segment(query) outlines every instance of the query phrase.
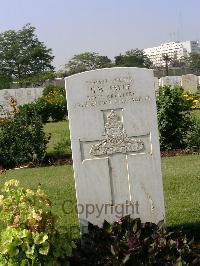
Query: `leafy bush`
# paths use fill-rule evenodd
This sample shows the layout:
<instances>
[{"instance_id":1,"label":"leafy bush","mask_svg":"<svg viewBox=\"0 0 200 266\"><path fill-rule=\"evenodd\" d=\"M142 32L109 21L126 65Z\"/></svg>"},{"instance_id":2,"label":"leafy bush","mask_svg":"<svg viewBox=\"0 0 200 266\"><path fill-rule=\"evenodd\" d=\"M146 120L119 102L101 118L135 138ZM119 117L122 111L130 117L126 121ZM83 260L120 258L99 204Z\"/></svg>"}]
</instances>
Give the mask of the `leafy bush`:
<instances>
[{"instance_id":1,"label":"leafy bush","mask_svg":"<svg viewBox=\"0 0 200 266\"><path fill-rule=\"evenodd\" d=\"M46 96L50 94L50 93L59 92L59 94L64 96L65 97L66 97L66 93L64 88L62 87L51 85L49 85L45 87L43 91L43 96Z\"/></svg>"},{"instance_id":2,"label":"leafy bush","mask_svg":"<svg viewBox=\"0 0 200 266\"><path fill-rule=\"evenodd\" d=\"M46 123L50 118L54 121L60 121L64 119L66 117L67 113L67 107L66 100L65 89L60 87L56 87L52 85L50 85L45 88L43 92L43 96L38 99L35 103L27 104L24 105L20 107L20 110L25 113L26 111L28 116L28 114L30 114L34 113L36 111L41 117L43 122Z\"/></svg>"},{"instance_id":3,"label":"leafy bush","mask_svg":"<svg viewBox=\"0 0 200 266\"><path fill-rule=\"evenodd\" d=\"M9 265L16 266L40 266L67 265L67 256L71 254L71 249L72 243L68 236L70 235L60 233L57 229L56 218L50 211L50 201L39 186L36 192L29 189L25 189L19 186L19 182L16 180L10 180L5 183L3 191L3 195L0 195L0 221L6 228L0 232L0 265L9 266Z\"/></svg>"},{"instance_id":4,"label":"leafy bush","mask_svg":"<svg viewBox=\"0 0 200 266\"><path fill-rule=\"evenodd\" d=\"M129 266L136 265L186 265L186 263L199 262L197 257L190 248L191 242L189 244L185 235L181 232L176 231L172 232L165 228L162 222L157 225L153 223L148 223L142 224L140 219L131 220L130 216L126 216L119 221L112 224L105 222L104 223L102 228L90 224L88 228L88 234L83 235L82 244L80 242L73 252L73 256L70 264L76 266L80 265L83 266L104 265L108 266L117 265L115 266L125 265Z\"/></svg>"},{"instance_id":5,"label":"leafy bush","mask_svg":"<svg viewBox=\"0 0 200 266\"><path fill-rule=\"evenodd\" d=\"M60 87L52 86L54 85L50 85L46 87L43 92L43 96L37 101L37 105L39 110L42 110L42 112L39 111L39 112L46 121L47 116L49 120L50 116L51 117L53 121L62 121L67 114L67 110L66 97L65 89ZM43 111L42 109L43 107Z\"/></svg>"},{"instance_id":6,"label":"leafy bush","mask_svg":"<svg viewBox=\"0 0 200 266\"><path fill-rule=\"evenodd\" d=\"M192 107L193 101L185 98L183 89L180 87L171 88L171 87L166 86L160 88L158 97L157 98L158 125L159 129L161 150L169 150L181 148L186 148L185 138L188 133L192 130L192 123L191 118L190 111Z\"/></svg>"},{"instance_id":7,"label":"leafy bush","mask_svg":"<svg viewBox=\"0 0 200 266\"><path fill-rule=\"evenodd\" d=\"M189 92L185 92L183 96L184 96L186 100L192 102L192 109L196 109L200 108L200 97L194 93L187 91Z\"/></svg>"},{"instance_id":8,"label":"leafy bush","mask_svg":"<svg viewBox=\"0 0 200 266\"><path fill-rule=\"evenodd\" d=\"M31 163L37 164L41 162L44 158L46 151L46 146L48 142L47 138L43 130L43 125L41 119L38 114L33 112L31 116L28 116L26 112L20 112L11 117L6 119L0 123L0 165L6 168L15 166L26 163Z\"/></svg>"},{"instance_id":9,"label":"leafy bush","mask_svg":"<svg viewBox=\"0 0 200 266\"><path fill-rule=\"evenodd\" d=\"M199 117L195 115L192 117L192 121L193 127L192 125L192 130L189 132L188 133L186 137L187 148L192 148L196 150L200 150L200 117Z\"/></svg>"}]
</instances>

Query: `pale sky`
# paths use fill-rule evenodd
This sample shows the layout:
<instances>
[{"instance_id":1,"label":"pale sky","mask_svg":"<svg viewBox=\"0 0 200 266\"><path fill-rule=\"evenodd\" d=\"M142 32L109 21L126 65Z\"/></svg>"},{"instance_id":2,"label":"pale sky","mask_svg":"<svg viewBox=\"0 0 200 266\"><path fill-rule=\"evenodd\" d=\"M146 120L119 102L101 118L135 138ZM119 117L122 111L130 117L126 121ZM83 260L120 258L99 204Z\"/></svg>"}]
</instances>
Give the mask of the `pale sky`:
<instances>
[{"instance_id":1,"label":"pale sky","mask_svg":"<svg viewBox=\"0 0 200 266\"><path fill-rule=\"evenodd\" d=\"M199 17L200 9L200 0L0 0L0 32L11 29L19 29L28 23L35 27L39 40L44 42L48 48L52 48L55 57L54 64L57 68L64 65L73 55L87 51L92 52L97 52L102 55L106 55L112 59L118 54L131 49L137 48L141 49L156 46L163 42L171 41L200 40L200 21Z\"/></svg>"}]
</instances>

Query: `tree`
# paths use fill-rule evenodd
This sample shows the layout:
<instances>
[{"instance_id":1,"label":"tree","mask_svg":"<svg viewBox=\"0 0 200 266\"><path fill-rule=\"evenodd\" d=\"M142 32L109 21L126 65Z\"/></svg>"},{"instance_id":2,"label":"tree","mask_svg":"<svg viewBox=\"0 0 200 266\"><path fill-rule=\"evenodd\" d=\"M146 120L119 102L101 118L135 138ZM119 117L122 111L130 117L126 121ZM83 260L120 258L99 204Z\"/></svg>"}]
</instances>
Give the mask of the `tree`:
<instances>
[{"instance_id":1,"label":"tree","mask_svg":"<svg viewBox=\"0 0 200 266\"><path fill-rule=\"evenodd\" d=\"M169 74L169 63L171 59L168 54L163 54L162 57L165 62L165 64L166 76L170 75Z\"/></svg>"},{"instance_id":2,"label":"tree","mask_svg":"<svg viewBox=\"0 0 200 266\"><path fill-rule=\"evenodd\" d=\"M4 32L0 34L0 76L3 76L5 80L9 79L21 82L33 79L41 79L41 76L45 75L53 71L54 68L51 63L54 57L52 54L52 50L46 47L43 42L40 42L35 34L35 28L28 24L21 29L17 31L13 30L9 30Z\"/></svg>"},{"instance_id":3,"label":"tree","mask_svg":"<svg viewBox=\"0 0 200 266\"><path fill-rule=\"evenodd\" d=\"M120 55L115 57L115 64L116 66L129 67L141 67L150 68L152 67L152 63L149 58L145 54L143 50L135 49L133 49L129 51L126 51L124 55L120 54Z\"/></svg>"},{"instance_id":4,"label":"tree","mask_svg":"<svg viewBox=\"0 0 200 266\"><path fill-rule=\"evenodd\" d=\"M189 68L194 72L192 73L199 75L200 71L200 54L196 53L191 53L187 59L188 64Z\"/></svg>"},{"instance_id":5,"label":"tree","mask_svg":"<svg viewBox=\"0 0 200 266\"><path fill-rule=\"evenodd\" d=\"M87 52L83 53L75 55L74 56L65 66L67 71L67 74L70 75L82 72L91 70L104 68L109 67L111 67L111 60L106 56L102 56L97 53L93 52Z\"/></svg>"}]
</instances>

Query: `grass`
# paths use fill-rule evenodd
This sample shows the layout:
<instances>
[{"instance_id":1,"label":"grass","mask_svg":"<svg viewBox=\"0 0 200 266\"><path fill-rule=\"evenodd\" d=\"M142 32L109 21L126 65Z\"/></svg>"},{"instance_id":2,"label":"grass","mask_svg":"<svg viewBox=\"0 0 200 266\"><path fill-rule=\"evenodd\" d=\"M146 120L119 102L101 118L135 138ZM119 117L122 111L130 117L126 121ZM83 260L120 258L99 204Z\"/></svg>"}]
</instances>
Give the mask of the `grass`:
<instances>
[{"instance_id":1,"label":"grass","mask_svg":"<svg viewBox=\"0 0 200 266\"><path fill-rule=\"evenodd\" d=\"M162 167L165 199L167 224L171 226L182 226L195 230L198 234L199 239L200 237L200 177L200 155L191 155L189 156L166 157L162 159Z\"/></svg>"},{"instance_id":2,"label":"grass","mask_svg":"<svg viewBox=\"0 0 200 266\"><path fill-rule=\"evenodd\" d=\"M52 210L59 218L59 225L62 226L70 227L74 226L78 226L78 220L77 215L75 209L76 204L75 189L73 175L72 167L68 165L63 166L55 166L35 168L26 169L8 170L5 174L0 176L0 187L2 188L5 181L12 178L20 180L20 184L24 187L33 189L37 189L37 188L40 183L42 188L50 199L52 203ZM68 201L71 202L70 214L66 214L63 204Z\"/></svg>"},{"instance_id":3,"label":"grass","mask_svg":"<svg viewBox=\"0 0 200 266\"><path fill-rule=\"evenodd\" d=\"M65 157L71 154L70 146L69 144L70 134L69 130L68 119L67 121L55 122L50 122L45 124L44 127L44 131L46 135L50 135L51 136L49 142L47 146L47 155L57 157ZM59 149L59 151L58 153L58 149L56 149L57 145Z\"/></svg>"},{"instance_id":4,"label":"grass","mask_svg":"<svg viewBox=\"0 0 200 266\"><path fill-rule=\"evenodd\" d=\"M200 185L199 187L200 179L200 155L191 155L189 156L166 157L162 159L162 165L164 188L166 211L166 219L167 225L175 227L184 225L186 227L197 230L196 233L200 236ZM76 204L74 183L72 166L68 165L60 166L43 167L31 169L27 169L11 170L7 171L5 175L1 175L0 186L1 188L5 181L11 178L15 178L19 180L23 186L35 189L39 183L43 186L42 187L50 198L53 203L53 211L60 217L60 225L69 227L78 225L78 220L75 208ZM63 203L66 203L70 200L70 215L63 211Z\"/></svg>"}]
</instances>

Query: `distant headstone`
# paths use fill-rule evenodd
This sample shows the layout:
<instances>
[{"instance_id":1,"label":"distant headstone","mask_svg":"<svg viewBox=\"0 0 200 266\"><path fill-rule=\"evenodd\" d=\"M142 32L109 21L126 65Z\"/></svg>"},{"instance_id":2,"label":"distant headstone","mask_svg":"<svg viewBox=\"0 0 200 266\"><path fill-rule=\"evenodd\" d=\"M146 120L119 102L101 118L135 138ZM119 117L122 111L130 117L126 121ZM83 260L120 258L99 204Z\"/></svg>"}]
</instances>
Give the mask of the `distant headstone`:
<instances>
[{"instance_id":1,"label":"distant headstone","mask_svg":"<svg viewBox=\"0 0 200 266\"><path fill-rule=\"evenodd\" d=\"M181 86L181 76L168 76L160 78L160 86L170 86L174 87L177 86Z\"/></svg>"},{"instance_id":2,"label":"distant headstone","mask_svg":"<svg viewBox=\"0 0 200 266\"><path fill-rule=\"evenodd\" d=\"M200 86L200 76L198 76L198 86L197 84L199 90Z\"/></svg>"},{"instance_id":3,"label":"distant headstone","mask_svg":"<svg viewBox=\"0 0 200 266\"><path fill-rule=\"evenodd\" d=\"M159 90L159 79L156 77L154 77L154 83L155 93L158 94Z\"/></svg>"},{"instance_id":4,"label":"distant headstone","mask_svg":"<svg viewBox=\"0 0 200 266\"><path fill-rule=\"evenodd\" d=\"M104 219L110 222L117 220L121 217L130 214L133 218L140 217L142 221L148 221L157 222L164 219L164 206L159 144L158 134L153 70L134 68L111 68L80 73L67 78L65 83L67 94L67 99L73 157L73 164L75 175L78 213L82 230L88 221L94 224L101 225Z\"/></svg>"},{"instance_id":5,"label":"distant headstone","mask_svg":"<svg viewBox=\"0 0 200 266\"><path fill-rule=\"evenodd\" d=\"M17 105L18 107L25 104L31 103L38 99L38 98L42 96L43 90L45 88L41 88L40 87L36 88L28 88L10 89L0 90L0 116L1 116L12 111L12 109L10 105L10 101L13 97L17 102Z\"/></svg>"},{"instance_id":6,"label":"distant headstone","mask_svg":"<svg viewBox=\"0 0 200 266\"><path fill-rule=\"evenodd\" d=\"M186 74L188 75L183 75L182 78L182 86L185 91L197 92L198 79L196 75L190 74Z\"/></svg>"}]
</instances>

